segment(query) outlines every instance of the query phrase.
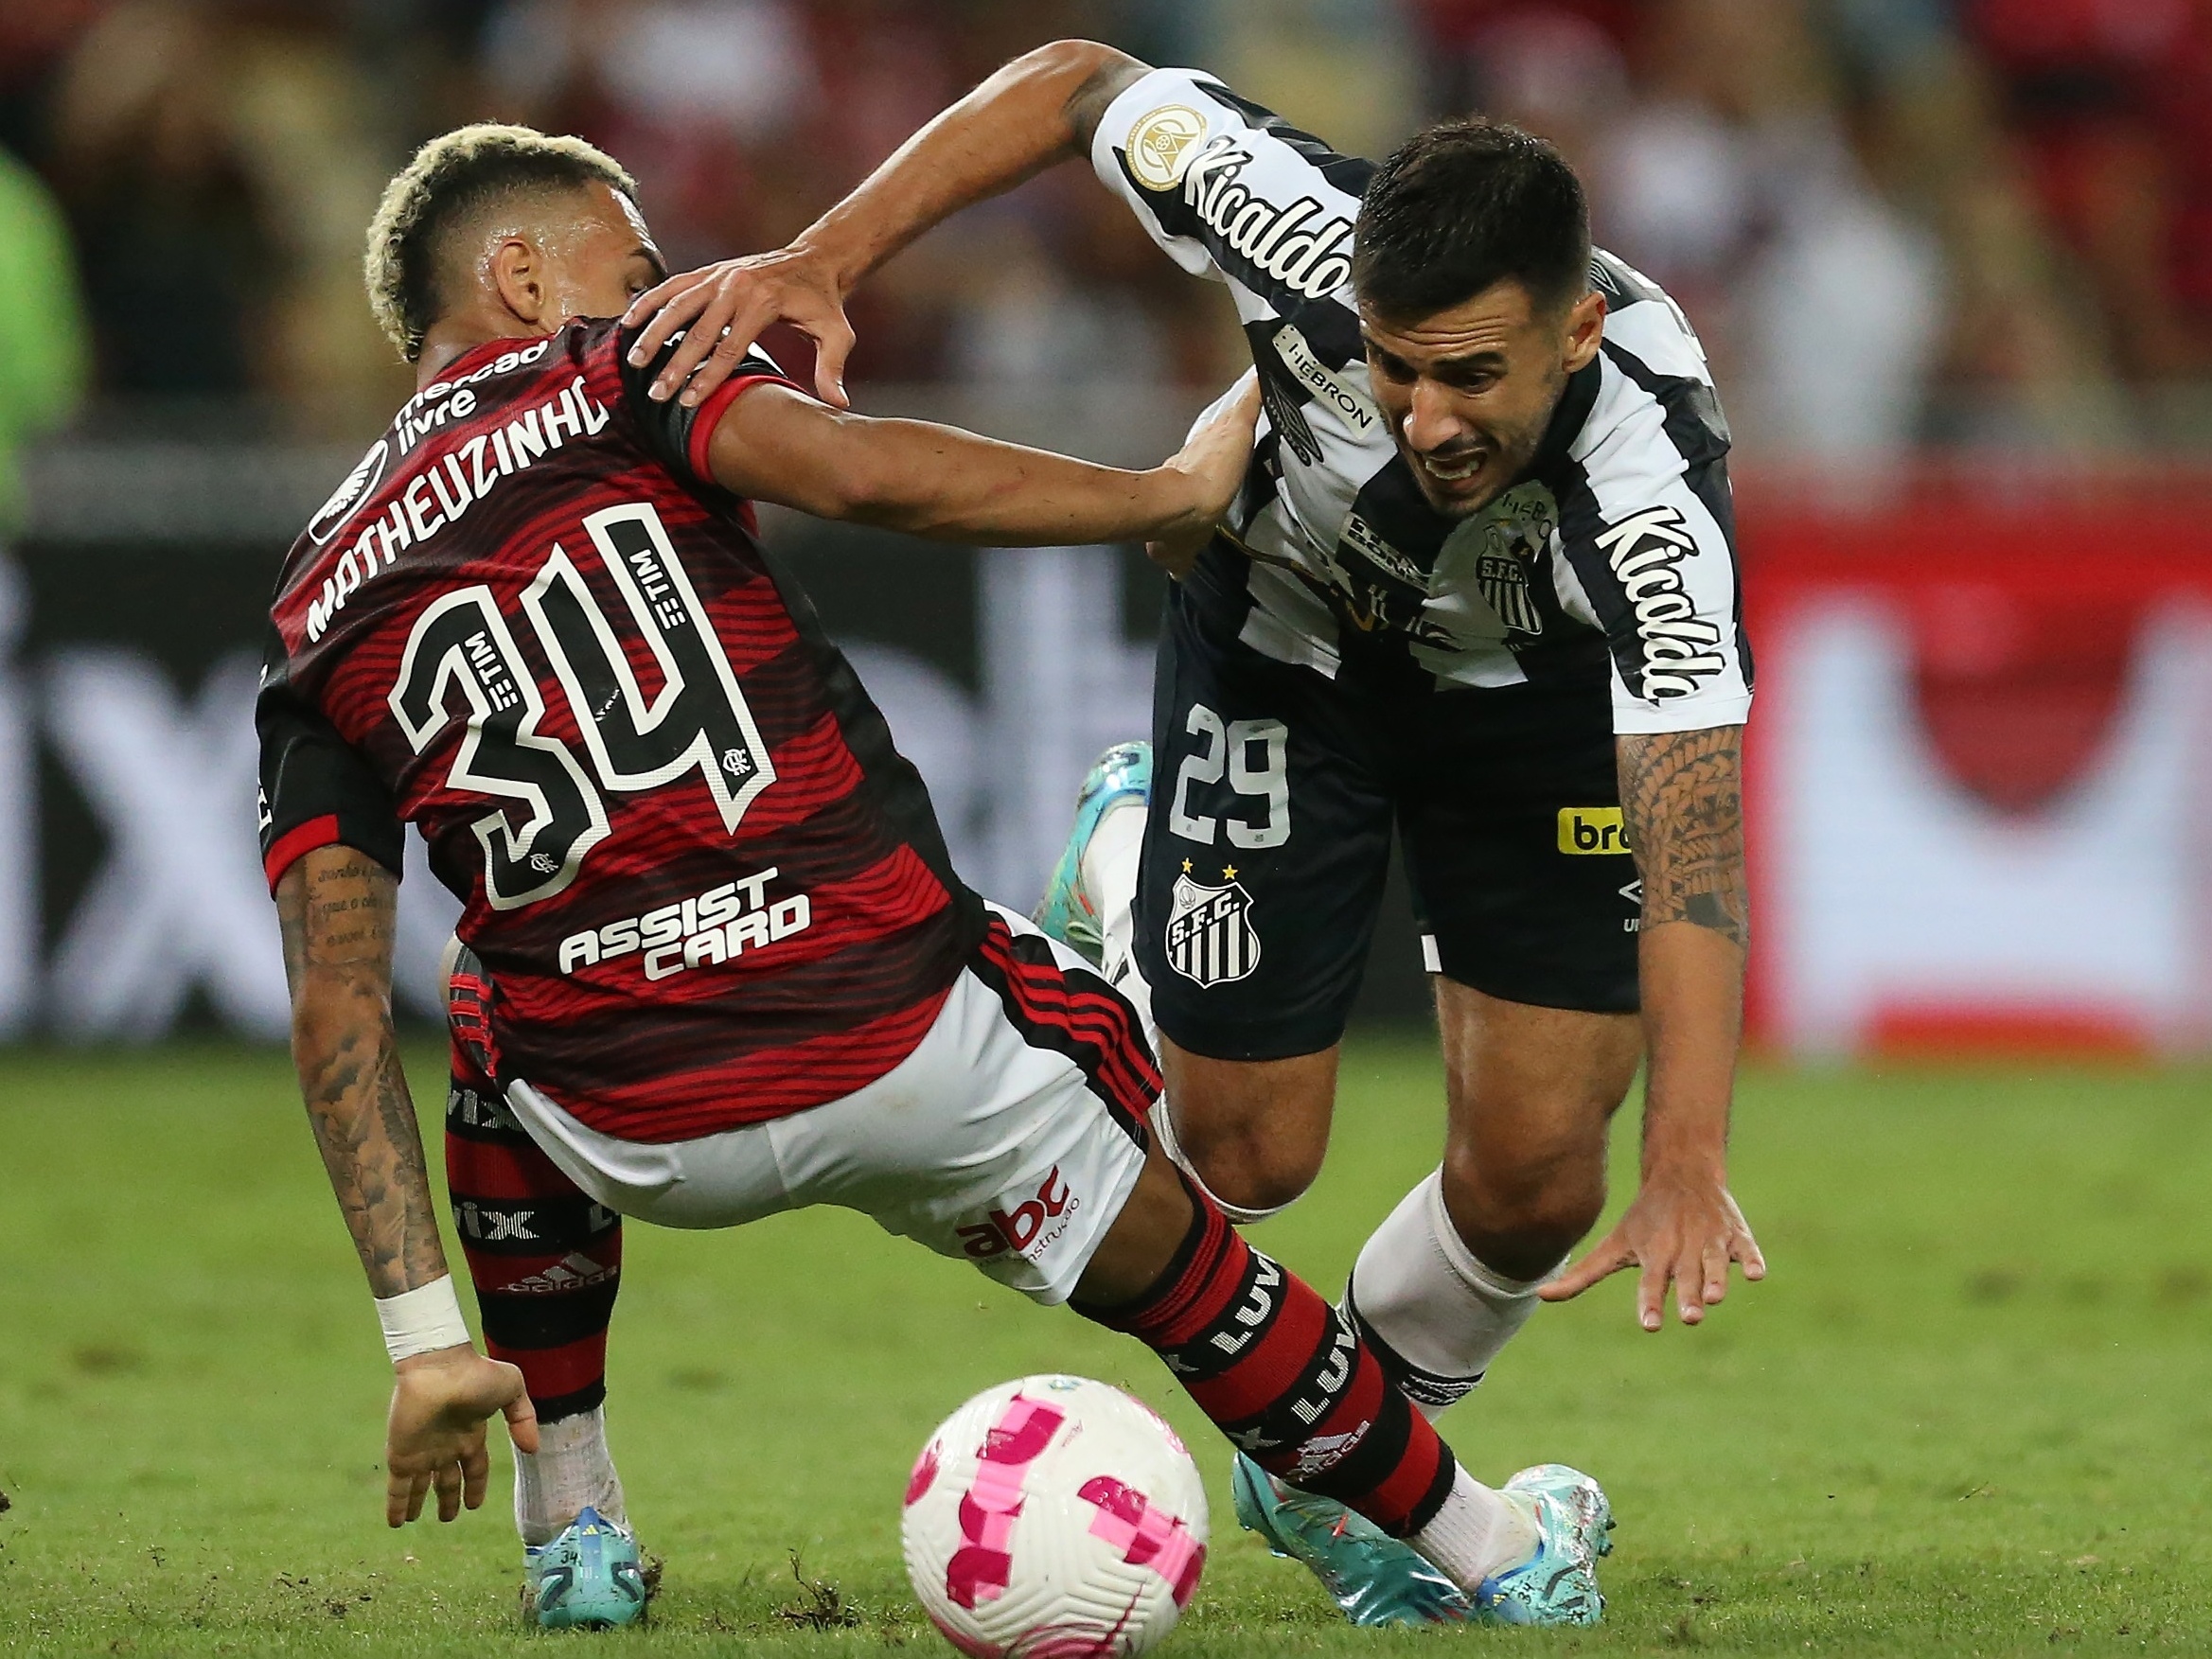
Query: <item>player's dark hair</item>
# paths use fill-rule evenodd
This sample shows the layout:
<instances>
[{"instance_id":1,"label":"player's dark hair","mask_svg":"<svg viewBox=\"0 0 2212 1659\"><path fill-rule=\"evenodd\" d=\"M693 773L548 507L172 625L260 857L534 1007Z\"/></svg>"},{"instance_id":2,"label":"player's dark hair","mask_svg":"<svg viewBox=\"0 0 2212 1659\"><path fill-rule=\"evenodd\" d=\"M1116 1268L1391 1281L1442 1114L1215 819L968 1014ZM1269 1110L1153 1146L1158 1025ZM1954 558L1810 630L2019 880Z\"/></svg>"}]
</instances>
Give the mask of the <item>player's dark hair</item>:
<instances>
[{"instance_id":1,"label":"player's dark hair","mask_svg":"<svg viewBox=\"0 0 2212 1659\"><path fill-rule=\"evenodd\" d=\"M549 135L520 126L477 123L430 140L388 185L369 229L364 271L370 302L380 327L406 362L417 361L426 332L442 310L437 278L448 235L497 202L522 194L581 189L603 182L635 201L638 191L633 178L606 153L578 138Z\"/></svg>"},{"instance_id":2,"label":"player's dark hair","mask_svg":"<svg viewBox=\"0 0 2212 1659\"><path fill-rule=\"evenodd\" d=\"M1478 118L1445 121L1419 132L1391 153L1367 185L1357 221L1353 280L1361 302L1383 317L1414 321L1462 303L1506 278L1520 280L1539 308L1564 307L1586 291L1591 246L1586 198L1575 172L1550 144L1506 123Z\"/></svg>"}]
</instances>

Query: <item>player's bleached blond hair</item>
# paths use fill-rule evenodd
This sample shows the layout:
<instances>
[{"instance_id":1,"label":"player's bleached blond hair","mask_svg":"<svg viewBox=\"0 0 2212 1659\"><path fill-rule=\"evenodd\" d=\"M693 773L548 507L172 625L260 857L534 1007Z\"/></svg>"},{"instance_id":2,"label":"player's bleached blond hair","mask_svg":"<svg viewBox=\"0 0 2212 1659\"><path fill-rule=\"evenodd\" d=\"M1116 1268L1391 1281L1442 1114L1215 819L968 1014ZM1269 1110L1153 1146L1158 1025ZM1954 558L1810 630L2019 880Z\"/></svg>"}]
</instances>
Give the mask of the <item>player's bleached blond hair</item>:
<instances>
[{"instance_id":1,"label":"player's bleached blond hair","mask_svg":"<svg viewBox=\"0 0 2212 1659\"><path fill-rule=\"evenodd\" d=\"M602 182L636 201L638 188L628 172L602 150L575 136L552 136L524 126L484 123L458 128L426 143L387 186L369 226L364 277L377 324L407 362L417 361L428 329L441 312L438 274L450 233L493 203L517 195L578 189Z\"/></svg>"}]
</instances>

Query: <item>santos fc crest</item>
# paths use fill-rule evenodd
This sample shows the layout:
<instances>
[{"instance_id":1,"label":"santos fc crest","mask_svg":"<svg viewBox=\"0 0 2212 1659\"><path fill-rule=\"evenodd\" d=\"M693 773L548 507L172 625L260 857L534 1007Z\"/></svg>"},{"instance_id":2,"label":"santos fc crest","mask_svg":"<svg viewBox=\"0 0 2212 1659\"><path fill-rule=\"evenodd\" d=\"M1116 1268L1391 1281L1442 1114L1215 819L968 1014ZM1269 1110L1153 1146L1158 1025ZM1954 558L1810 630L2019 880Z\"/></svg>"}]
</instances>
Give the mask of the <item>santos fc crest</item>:
<instances>
[{"instance_id":1,"label":"santos fc crest","mask_svg":"<svg viewBox=\"0 0 2212 1659\"><path fill-rule=\"evenodd\" d=\"M1243 980L1253 972L1261 957L1261 942L1249 920L1251 898L1242 885L1232 880L1221 887L1197 884L1186 874L1178 878L1173 891L1171 910L1165 927L1165 953L1171 968L1202 987Z\"/></svg>"}]
</instances>

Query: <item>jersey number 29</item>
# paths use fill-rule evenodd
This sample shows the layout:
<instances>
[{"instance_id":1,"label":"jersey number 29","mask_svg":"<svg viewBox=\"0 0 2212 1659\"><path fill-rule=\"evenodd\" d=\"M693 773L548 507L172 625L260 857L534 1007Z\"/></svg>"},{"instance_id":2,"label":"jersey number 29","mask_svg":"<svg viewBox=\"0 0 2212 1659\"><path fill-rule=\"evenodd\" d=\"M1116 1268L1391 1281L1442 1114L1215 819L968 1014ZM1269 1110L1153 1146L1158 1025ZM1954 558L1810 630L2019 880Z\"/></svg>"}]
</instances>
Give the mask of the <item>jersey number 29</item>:
<instances>
[{"instance_id":1,"label":"jersey number 29","mask_svg":"<svg viewBox=\"0 0 2212 1659\"><path fill-rule=\"evenodd\" d=\"M773 767L723 650L652 505L631 503L592 514L583 524L661 674L660 692L647 696L614 628L566 552L557 543L523 596L523 607L561 685L591 762L590 775L568 743L540 730L545 711L537 682L487 586L473 586L442 596L416 619L388 703L416 754L458 719L467 726L446 779L450 787L520 806L525 815L519 830L505 806L471 824L484 851L487 900L497 909L516 909L555 895L572 884L588 851L610 833L602 792L637 792L662 787L697 769L733 835L752 800L774 780Z\"/></svg>"}]
</instances>

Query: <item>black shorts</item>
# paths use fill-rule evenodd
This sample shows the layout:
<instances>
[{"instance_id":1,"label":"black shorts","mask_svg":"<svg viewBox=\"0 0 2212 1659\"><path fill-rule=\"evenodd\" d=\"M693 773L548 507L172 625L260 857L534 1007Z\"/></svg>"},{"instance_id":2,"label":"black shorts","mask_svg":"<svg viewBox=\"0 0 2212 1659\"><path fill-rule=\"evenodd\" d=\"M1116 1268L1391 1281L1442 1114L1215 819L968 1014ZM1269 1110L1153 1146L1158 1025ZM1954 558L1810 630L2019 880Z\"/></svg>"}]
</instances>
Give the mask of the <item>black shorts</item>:
<instances>
[{"instance_id":1,"label":"black shorts","mask_svg":"<svg viewBox=\"0 0 2212 1659\"><path fill-rule=\"evenodd\" d=\"M1277 1059L1323 1050L1339 1040L1355 997L1380 907L1394 824L1403 843L1429 969L1503 1000L1574 1010L1630 1013L1637 1007L1637 934L1641 889L1621 832L1609 693L1601 657L1585 684L1438 691L1427 676L1324 675L1266 658L1210 625L1182 586L1169 596L1155 688L1155 774L1136 908L1138 957L1159 1029L1185 1050L1228 1060Z\"/></svg>"}]
</instances>

